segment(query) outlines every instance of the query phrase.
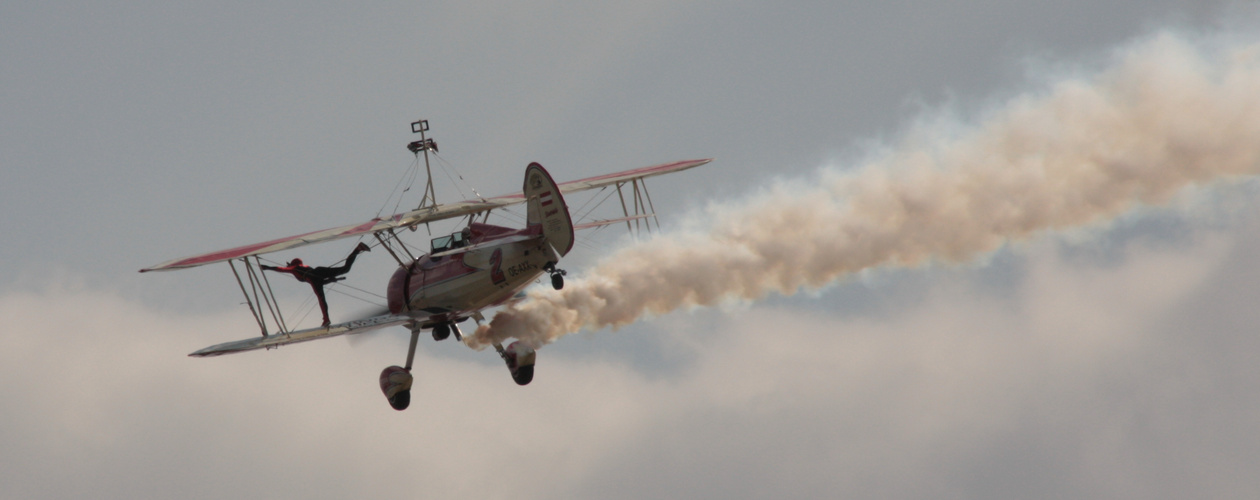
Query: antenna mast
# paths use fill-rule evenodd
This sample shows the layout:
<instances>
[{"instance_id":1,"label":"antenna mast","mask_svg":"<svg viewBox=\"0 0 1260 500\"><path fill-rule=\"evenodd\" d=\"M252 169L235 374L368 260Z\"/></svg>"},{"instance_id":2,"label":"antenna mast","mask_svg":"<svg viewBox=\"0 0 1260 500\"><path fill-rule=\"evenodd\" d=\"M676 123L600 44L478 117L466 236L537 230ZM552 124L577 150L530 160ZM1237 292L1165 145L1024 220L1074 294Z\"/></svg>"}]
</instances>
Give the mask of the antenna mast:
<instances>
[{"instance_id":1,"label":"antenna mast","mask_svg":"<svg viewBox=\"0 0 1260 500\"><path fill-rule=\"evenodd\" d=\"M417 210L427 207L437 205L432 178L430 165L428 151L438 152L438 148L436 143L433 139L427 138L425 134L429 129L429 125L427 120L421 119L411 124L413 133L417 133L421 136L420 140L409 143L407 148L417 156L423 151L425 156L426 174L427 178L425 192Z\"/></svg>"}]
</instances>

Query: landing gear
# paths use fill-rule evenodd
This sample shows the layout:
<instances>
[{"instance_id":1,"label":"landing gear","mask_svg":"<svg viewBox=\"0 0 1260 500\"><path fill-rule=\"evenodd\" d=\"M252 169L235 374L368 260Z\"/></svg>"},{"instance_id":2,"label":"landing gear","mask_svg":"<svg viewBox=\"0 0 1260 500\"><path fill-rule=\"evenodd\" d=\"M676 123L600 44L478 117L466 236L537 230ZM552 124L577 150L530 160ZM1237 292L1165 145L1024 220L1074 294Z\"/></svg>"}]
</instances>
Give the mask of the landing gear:
<instances>
[{"instance_id":1,"label":"landing gear","mask_svg":"<svg viewBox=\"0 0 1260 500\"><path fill-rule=\"evenodd\" d=\"M549 262L543 266L543 270L550 274L552 285L555 290L561 290L564 285L564 277L568 273L564 270L556 268L554 262Z\"/></svg>"},{"instance_id":2,"label":"landing gear","mask_svg":"<svg viewBox=\"0 0 1260 500\"><path fill-rule=\"evenodd\" d=\"M420 333L423 329L418 322L414 322L409 325L411 335L405 367L391 366L384 369L381 373L379 379L380 388L393 408L400 411L406 409L410 402L410 391L414 379L410 372L412 367ZM432 329L432 336L436 341L444 340L454 333L456 340L462 342L464 337L455 322L447 322L434 325ZM480 313L474 316L481 321ZM532 364L529 368L532 379ZM457 322L468 318L457 318Z\"/></svg>"},{"instance_id":3,"label":"landing gear","mask_svg":"<svg viewBox=\"0 0 1260 500\"><path fill-rule=\"evenodd\" d=\"M536 350L517 340L506 348L496 342L494 347L506 364L515 382L522 386L529 384L534 376L534 369L536 358Z\"/></svg>"},{"instance_id":4,"label":"landing gear","mask_svg":"<svg viewBox=\"0 0 1260 500\"><path fill-rule=\"evenodd\" d=\"M413 381L413 377L410 373L414 359L415 350L417 346L420 330L420 325L413 323L411 327L411 339L405 367L391 366L384 369L379 378L379 386L393 409L400 411L405 410L410 404L410 391Z\"/></svg>"},{"instance_id":5,"label":"landing gear","mask_svg":"<svg viewBox=\"0 0 1260 500\"><path fill-rule=\"evenodd\" d=\"M409 406L410 400L410 389L413 381L413 377L406 369L396 366L390 366L383 370L379 378L380 386L392 408L399 411L405 410Z\"/></svg>"},{"instance_id":6,"label":"landing gear","mask_svg":"<svg viewBox=\"0 0 1260 500\"><path fill-rule=\"evenodd\" d=\"M439 341L447 339L451 333L454 333L456 340L462 343L462 333L454 322L449 323L440 323L434 326L432 330L432 335L435 341Z\"/></svg>"}]
</instances>

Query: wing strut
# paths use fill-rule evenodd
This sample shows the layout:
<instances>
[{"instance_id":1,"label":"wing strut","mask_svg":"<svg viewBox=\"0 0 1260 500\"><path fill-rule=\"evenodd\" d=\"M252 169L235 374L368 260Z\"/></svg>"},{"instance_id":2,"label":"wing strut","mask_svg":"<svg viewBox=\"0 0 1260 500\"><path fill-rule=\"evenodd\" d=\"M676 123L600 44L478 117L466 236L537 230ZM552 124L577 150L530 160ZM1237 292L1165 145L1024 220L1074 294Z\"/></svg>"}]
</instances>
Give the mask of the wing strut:
<instances>
[{"instance_id":1,"label":"wing strut","mask_svg":"<svg viewBox=\"0 0 1260 500\"><path fill-rule=\"evenodd\" d=\"M381 246L387 250L399 265L404 267L408 265L394 250L387 239L381 237L381 232L388 232L391 237L397 242L399 247L406 256L410 259L408 262L414 261L415 259L410 253L405 244L397 235L392 228L391 230L378 232L374 234L375 238L381 243Z\"/></svg>"},{"instance_id":2,"label":"wing strut","mask_svg":"<svg viewBox=\"0 0 1260 500\"><path fill-rule=\"evenodd\" d=\"M658 232L661 230L658 218L657 218L655 209L646 186L646 179L639 179L638 181L642 186L642 192L646 198L648 205L652 218L656 223Z\"/></svg>"},{"instance_id":3,"label":"wing strut","mask_svg":"<svg viewBox=\"0 0 1260 500\"><path fill-rule=\"evenodd\" d=\"M232 259L227 261L236 279L251 312L259 326L263 337L268 337L269 333L262 308L264 303L278 327L277 333L286 333L288 329L268 281L261 269L261 263L257 256L254 257L258 267L255 269L255 263L251 263L247 256L240 259L245 268L245 273L250 284L249 291L244 285L239 272Z\"/></svg>"},{"instance_id":4,"label":"wing strut","mask_svg":"<svg viewBox=\"0 0 1260 500\"><path fill-rule=\"evenodd\" d=\"M260 327L263 338L269 335L263 318L255 308L253 302L245 288L239 274L239 273L230 259L228 262L244 296L252 314L255 318ZM252 283L252 275L250 275L251 281L251 288L253 288ZM248 263L246 260L246 264L248 267Z\"/></svg>"},{"instance_id":5,"label":"wing strut","mask_svg":"<svg viewBox=\"0 0 1260 500\"><path fill-rule=\"evenodd\" d=\"M628 230L633 234L637 234L645 230L649 233L652 231L650 218L656 222L657 230L660 231L660 225L646 185L645 178L635 178L628 181L622 181L615 184L625 217ZM622 187L627 183L631 184L631 202L634 212L630 212Z\"/></svg>"},{"instance_id":6,"label":"wing strut","mask_svg":"<svg viewBox=\"0 0 1260 500\"><path fill-rule=\"evenodd\" d=\"M281 333L290 331L284 319L277 300L266 276L261 267L262 265L259 257L255 254L254 259L255 263L258 267L257 274L260 278L261 283L265 286L265 291L262 295L265 300L274 320L279 325Z\"/></svg>"}]
</instances>

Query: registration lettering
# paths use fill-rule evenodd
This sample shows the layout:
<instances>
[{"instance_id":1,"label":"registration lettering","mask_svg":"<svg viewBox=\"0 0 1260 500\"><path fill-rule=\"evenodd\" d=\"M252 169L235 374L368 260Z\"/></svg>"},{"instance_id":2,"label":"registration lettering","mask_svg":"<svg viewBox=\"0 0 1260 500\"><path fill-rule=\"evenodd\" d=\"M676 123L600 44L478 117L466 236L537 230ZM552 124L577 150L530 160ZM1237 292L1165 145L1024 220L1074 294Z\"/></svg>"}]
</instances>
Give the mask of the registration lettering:
<instances>
[{"instance_id":1,"label":"registration lettering","mask_svg":"<svg viewBox=\"0 0 1260 500\"><path fill-rule=\"evenodd\" d=\"M509 276L514 278L530 271L538 269L537 265L529 262L524 262L510 266L506 270L506 274Z\"/></svg>"}]
</instances>

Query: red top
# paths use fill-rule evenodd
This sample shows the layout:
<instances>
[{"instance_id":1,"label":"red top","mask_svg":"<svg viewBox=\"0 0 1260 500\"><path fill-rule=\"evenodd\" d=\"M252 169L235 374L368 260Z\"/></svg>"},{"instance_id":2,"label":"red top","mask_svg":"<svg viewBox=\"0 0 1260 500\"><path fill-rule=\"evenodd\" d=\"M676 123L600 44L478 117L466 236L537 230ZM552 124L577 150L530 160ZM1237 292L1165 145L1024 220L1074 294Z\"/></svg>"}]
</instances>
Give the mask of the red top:
<instances>
[{"instance_id":1,"label":"red top","mask_svg":"<svg viewBox=\"0 0 1260 500\"><path fill-rule=\"evenodd\" d=\"M282 267L272 267L271 270L290 274L300 281L309 283L311 282L309 278L311 277L310 271L312 268L299 262L298 264Z\"/></svg>"}]
</instances>

